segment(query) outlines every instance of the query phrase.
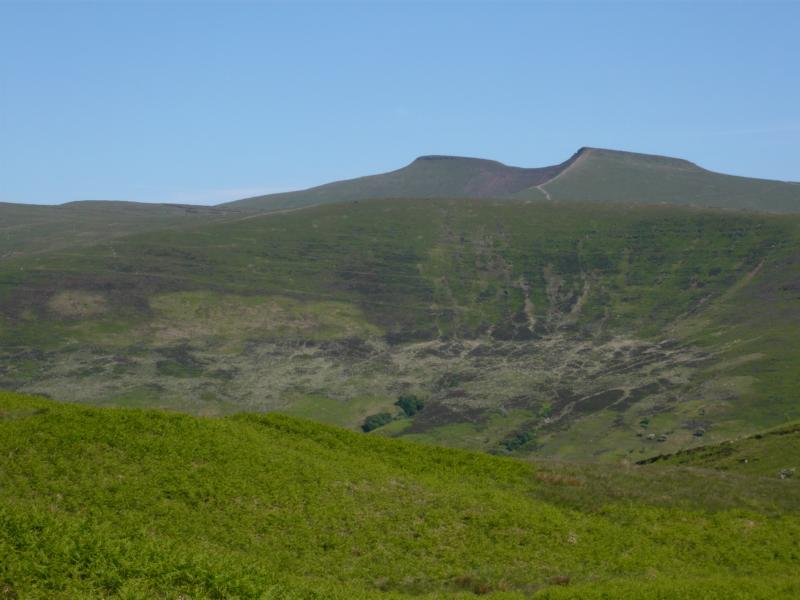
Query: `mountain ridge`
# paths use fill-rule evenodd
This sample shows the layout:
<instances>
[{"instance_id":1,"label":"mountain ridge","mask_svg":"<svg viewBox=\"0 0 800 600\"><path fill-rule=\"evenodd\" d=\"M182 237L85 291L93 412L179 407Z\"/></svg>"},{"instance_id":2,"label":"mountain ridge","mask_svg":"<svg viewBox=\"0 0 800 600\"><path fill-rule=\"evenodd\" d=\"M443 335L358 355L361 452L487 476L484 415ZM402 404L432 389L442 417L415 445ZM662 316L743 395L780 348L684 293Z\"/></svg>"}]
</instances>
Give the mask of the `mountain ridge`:
<instances>
[{"instance_id":1,"label":"mountain ridge","mask_svg":"<svg viewBox=\"0 0 800 600\"><path fill-rule=\"evenodd\" d=\"M270 210L356 200L398 198L453 198L458 197L496 199L512 198L572 202L598 202L632 204L672 204L716 208L729 208L773 212L800 212L800 183L747 177L714 172L688 160L668 156L584 146L563 162L543 167L519 167L484 158L445 155L422 155L400 169L383 173L336 181L302 190L252 197L217 205L264 210Z\"/></svg>"},{"instance_id":2,"label":"mountain ridge","mask_svg":"<svg viewBox=\"0 0 800 600\"><path fill-rule=\"evenodd\" d=\"M389 172L336 181L301 190L248 198L217 205L267 209L273 209L334 202L362 200L378 198L423 197L436 197L499 198L509 196L545 183L569 166L580 154L576 153L560 164L531 168L510 166L494 160L481 158L443 155L421 155L405 166Z\"/></svg>"},{"instance_id":3,"label":"mountain ridge","mask_svg":"<svg viewBox=\"0 0 800 600\"><path fill-rule=\"evenodd\" d=\"M404 198L463 198L548 200L559 202L596 202L642 204L671 204L717 208L730 208L771 212L800 212L800 182L751 177L714 171L682 158L583 145L567 159L559 163L541 167L512 166L489 158L436 154L420 155L404 166L390 171L333 181L302 189L250 197L209 205L168 202L147 203L117 200L80 200L51 205L0 202L0 212L19 211L24 207L32 211L97 208L147 211L156 206L187 211L242 210L269 211L331 203L373 199Z\"/></svg>"}]
</instances>

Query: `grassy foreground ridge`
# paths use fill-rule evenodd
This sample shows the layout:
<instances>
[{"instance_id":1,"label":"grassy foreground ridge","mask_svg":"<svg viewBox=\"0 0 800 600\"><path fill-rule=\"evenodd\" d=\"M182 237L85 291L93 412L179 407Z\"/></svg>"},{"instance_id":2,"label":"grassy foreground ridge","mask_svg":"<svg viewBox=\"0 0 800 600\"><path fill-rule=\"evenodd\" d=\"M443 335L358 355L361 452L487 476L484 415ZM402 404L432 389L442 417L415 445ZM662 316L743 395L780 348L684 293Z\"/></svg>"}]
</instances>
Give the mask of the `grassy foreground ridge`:
<instances>
[{"instance_id":1,"label":"grassy foreground ridge","mask_svg":"<svg viewBox=\"0 0 800 600\"><path fill-rule=\"evenodd\" d=\"M667 467L603 467L601 478L591 465L532 462L385 439L277 415L208 418L154 411L88 408L12 393L0 393L0 598L255 598L470 597L478 593L497 598L786 598L800 595L800 488L796 479Z\"/></svg>"}]
</instances>

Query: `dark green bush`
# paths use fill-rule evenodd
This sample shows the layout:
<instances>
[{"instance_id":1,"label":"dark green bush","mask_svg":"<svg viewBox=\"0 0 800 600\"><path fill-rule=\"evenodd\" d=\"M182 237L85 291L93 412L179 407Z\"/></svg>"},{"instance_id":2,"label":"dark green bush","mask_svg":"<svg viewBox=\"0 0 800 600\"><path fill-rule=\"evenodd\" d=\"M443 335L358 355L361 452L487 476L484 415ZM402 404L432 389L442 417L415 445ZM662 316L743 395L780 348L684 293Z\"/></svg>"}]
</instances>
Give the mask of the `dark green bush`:
<instances>
[{"instance_id":1,"label":"dark green bush","mask_svg":"<svg viewBox=\"0 0 800 600\"><path fill-rule=\"evenodd\" d=\"M425 404L423 400L419 399L416 395L410 394L408 395L401 395L395 403L395 405L401 408L405 415L409 417L413 416L424 408Z\"/></svg>"},{"instance_id":2,"label":"dark green bush","mask_svg":"<svg viewBox=\"0 0 800 600\"><path fill-rule=\"evenodd\" d=\"M383 426L387 424L393 420L392 414L384 412L368 416L362 425L362 429L364 432L368 432Z\"/></svg>"},{"instance_id":3,"label":"dark green bush","mask_svg":"<svg viewBox=\"0 0 800 600\"><path fill-rule=\"evenodd\" d=\"M501 449L507 452L512 452L532 442L535 442L536 437L534 432L522 431L509 435L500 442Z\"/></svg>"}]
</instances>

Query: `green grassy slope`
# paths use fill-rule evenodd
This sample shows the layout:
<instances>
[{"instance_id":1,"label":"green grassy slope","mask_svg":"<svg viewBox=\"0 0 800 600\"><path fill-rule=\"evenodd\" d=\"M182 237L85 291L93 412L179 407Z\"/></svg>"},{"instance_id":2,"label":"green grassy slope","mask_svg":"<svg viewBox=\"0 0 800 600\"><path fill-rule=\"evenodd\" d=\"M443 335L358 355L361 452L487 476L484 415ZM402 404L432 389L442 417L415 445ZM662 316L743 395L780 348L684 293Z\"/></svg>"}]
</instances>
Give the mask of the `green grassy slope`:
<instances>
[{"instance_id":1,"label":"green grassy slope","mask_svg":"<svg viewBox=\"0 0 800 600\"><path fill-rule=\"evenodd\" d=\"M128 236L107 244L17 258L0 265L0 387L47 393L65 399L126 406L161 406L214 415L239 410L279 410L356 429L369 414L390 411L398 395L412 392L427 400L426 408L412 419L399 418L379 431L383 434L484 450L580 458L640 458L752 432L800 417L795 391L800 385L800 350L797 345L800 220L793 216L754 215L671 207L583 205L459 199L360 202Z\"/></svg>"},{"instance_id":2,"label":"green grassy slope","mask_svg":"<svg viewBox=\"0 0 800 600\"><path fill-rule=\"evenodd\" d=\"M511 167L490 160L444 156L421 157L405 167L389 173L336 182L300 191L244 199L226 205L267 210L340 202L384 198L430 198L445 197L484 198L509 198L606 203L669 204L781 212L800 212L800 183L765 180L714 173L685 160L659 156L592 148L582 148L568 160L558 165L530 169Z\"/></svg>"},{"instance_id":3,"label":"green grassy slope","mask_svg":"<svg viewBox=\"0 0 800 600\"><path fill-rule=\"evenodd\" d=\"M638 203L654 204L659 203L782 212L800 212L800 183L795 183L748 178L721 174L705 170L690 162L673 158L599 149L587 148L582 150L572 165L558 176L542 186L555 201Z\"/></svg>"},{"instance_id":4,"label":"green grassy slope","mask_svg":"<svg viewBox=\"0 0 800 600\"><path fill-rule=\"evenodd\" d=\"M236 208L231 208L107 201L85 201L53 206L0 203L0 261L19 255L62 248L69 246L85 245L131 233L181 225L189 225L207 222L218 219L229 219L243 216L247 212Z\"/></svg>"},{"instance_id":5,"label":"green grassy slope","mask_svg":"<svg viewBox=\"0 0 800 600\"><path fill-rule=\"evenodd\" d=\"M268 210L338 202L385 198L433 198L437 197L494 198L505 196L530 188L548 180L573 160L549 167L527 169L507 166L495 161L472 158L445 156L425 156L417 159L405 167L388 173L335 182L305 190L250 198L230 203L225 206L255 208ZM540 192L537 197L544 198Z\"/></svg>"},{"instance_id":6,"label":"green grassy slope","mask_svg":"<svg viewBox=\"0 0 800 600\"><path fill-rule=\"evenodd\" d=\"M693 466L775 477L793 478L800 477L800 423L794 422L756 435L717 445L705 446L672 454L656 457L647 461L662 464Z\"/></svg>"},{"instance_id":7,"label":"green grassy slope","mask_svg":"<svg viewBox=\"0 0 800 600\"><path fill-rule=\"evenodd\" d=\"M147 411L89 409L3 392L0 401L0 589L6 598L151 598L158 597L225 598L427 598L487 596L501 598L785 598L799 593L800 492L797 481L711 475L700 490L695 473L667 468L663 481L650 476L658 467L646 467L646 478L636 481L636 469L616 474L619 484L612 494L579 472L472 453L397 442L277 416L241 416L216 420ZM671 499L676 482L683 491Z\"/></svg>"}]
</instances>

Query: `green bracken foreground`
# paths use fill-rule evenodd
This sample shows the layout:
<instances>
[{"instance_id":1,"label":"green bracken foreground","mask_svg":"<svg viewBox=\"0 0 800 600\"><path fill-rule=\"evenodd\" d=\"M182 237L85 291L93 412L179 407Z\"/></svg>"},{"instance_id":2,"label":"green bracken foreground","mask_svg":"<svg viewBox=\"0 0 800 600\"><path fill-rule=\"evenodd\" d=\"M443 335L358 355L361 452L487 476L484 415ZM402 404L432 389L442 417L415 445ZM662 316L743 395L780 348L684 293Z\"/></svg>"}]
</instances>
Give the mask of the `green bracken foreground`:
<instances>
[{"instance_id":1,"label":"green bracken foreground","mask_svg":"<svg viewBox=\"0 0 800 600\"><path fill-rule=\"evenodd\" d=\"M639 467L522 460L385 439L278 415L237 415L213 418L144 410L92 408L2 392L0 404L0 598L262 598L469 597L479 594L499 598L684 598L688 599L785 598L800 596L800 480L767 474L652 465ZM787 449L774 445L766 451L776 458ZM794 436L773 436L795 445Z\"/></svg>"}]
</instances>

